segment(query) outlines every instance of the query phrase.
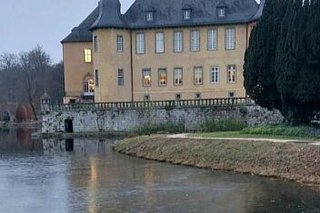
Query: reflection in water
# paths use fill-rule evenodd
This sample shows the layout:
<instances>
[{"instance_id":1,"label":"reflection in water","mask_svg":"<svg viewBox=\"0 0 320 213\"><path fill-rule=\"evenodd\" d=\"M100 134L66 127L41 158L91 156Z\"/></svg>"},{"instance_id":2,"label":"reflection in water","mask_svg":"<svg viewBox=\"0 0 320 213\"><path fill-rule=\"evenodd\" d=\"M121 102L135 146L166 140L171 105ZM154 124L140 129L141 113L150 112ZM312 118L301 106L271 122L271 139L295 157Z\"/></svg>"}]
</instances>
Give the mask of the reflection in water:
<instances>
[{"instance_id":1,"label":"reflection in water","mask_svg":"<svg viewBox=\"0 0 320 213\"><path fill-rule=\"evenodd\" d=\"M114 140L82 139L67 140L51 139L39 143L44 147L44 151L34 152L30 155L30 146L23 146L27 152L22 152L21 140L30 142L28 137L17 136L16 131L14 134L10 133L10 137L0 134L1 139L5 136L8 140L1 140L0 146L5 147L9 144L21 144L9 150L5 150L6 154L0 158L0 200L6 200L5 204L0 206L0 212L88 212L92 213L107 212L250 212L320 212L320 195L306 187L273 179L268 179L260 177L221 172L216 172L144 160L118 154L111 151L111 146Z\"/></svg>"},{"instance_id":2,"label":"reflection in water","mask_svg":"<svg viewBox=\"0 0 320 213\"><path fill-rule=\"evenodd\" d=\"M65 142L65 150L68 152L73 152L74 148L74 139L66 139Z\"/></svg>"}]
</instances>

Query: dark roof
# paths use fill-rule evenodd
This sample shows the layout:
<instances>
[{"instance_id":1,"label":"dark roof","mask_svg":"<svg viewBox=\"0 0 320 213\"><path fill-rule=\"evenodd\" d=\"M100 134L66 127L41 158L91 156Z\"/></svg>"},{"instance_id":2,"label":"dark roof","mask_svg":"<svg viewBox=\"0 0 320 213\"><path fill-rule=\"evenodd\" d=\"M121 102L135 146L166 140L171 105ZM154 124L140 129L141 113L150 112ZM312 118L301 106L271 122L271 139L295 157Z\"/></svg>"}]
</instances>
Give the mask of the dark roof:
<instances>
[{"instance_id":1,"label":"dark roof","mask_svg":"<svg viewBox=\"0 0 320 213\"><path fill-rule=\"evenodd\" d=\"M92 33L89 31L100 28L122 28L135 29L158 28L172 27L191 26L211 25L232 24L252 22L257 20L261 17L265 0L261 0L260 7L255 0L136 0L125 14L121 16L120 9L120 4L119 0L101 0L98 7L77 27L72 30L72 32L61 42L81 42L92 41ZM182 10L187 8L192 9L192 18L189 20L183 20ZM222 6L226 7L226 17L217 17L217 8ZM150 11L154 11L154 21L150 22L146 22L145 12Z\"/></svg>"},{"instance_id":2,"label":"dark roof","mask_svg":"<svg viewBox=\"0 0 320 213\"><path fill-rule=\"evenodd\" d=\"M99 9L97 6L86 19L78 26L72 29L72 31L66 38L61 41L62 43L69 42L91 42L92 40L92 34L90 31L90 29L93 23L95 22L99 15Z\"/></svg>"},{"instance_id":3,"label":"dark roof","mask_svg":"<svg viewBox=\"0 0 320 213\"><path fill-rule=\"evenodd\" d=\"M210 25L243 23L250 22L255 14L256 14L259 7L255 0L136 0L124 16L127 22L132 29L147 28L172 27L189 26ZM146 22L144 12L151 6L156 7L155 16L155 20L152 22ZM192 18L189 20L183 20L182 10L187 7L192 9ZM227 10L226 16L222 18L217 16L217 7L220 7L221 5L225 6Z\"/></svg>"},{"instance_id":4,"label":"dark roof","mask_svg":"<svg viewBox=\"0 0 320 213\"><path fill-rule=\"evenodd\" d=\"M121 14L121 5L119 1L120 0L101 0L99 3L99 15L97 19L93 24L91 28L91 30L97 29L100 28L129 28L123 19L123 18Z\"/></svg>"}]
</instances>

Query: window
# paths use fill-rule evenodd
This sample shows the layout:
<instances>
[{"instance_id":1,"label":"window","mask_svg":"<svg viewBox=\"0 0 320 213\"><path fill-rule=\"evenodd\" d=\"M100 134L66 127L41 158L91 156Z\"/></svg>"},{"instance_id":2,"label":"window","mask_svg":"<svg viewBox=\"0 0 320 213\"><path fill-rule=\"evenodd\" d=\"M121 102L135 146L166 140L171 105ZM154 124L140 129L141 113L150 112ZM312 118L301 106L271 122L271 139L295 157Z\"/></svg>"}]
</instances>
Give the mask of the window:
<instances>
[{"instance_id":1,"label":"window","mask_svg":"<svg viewBox=\"0 0 320 213\"><path fill-rule=\"evenodd\" d=\"M145 52L145 37L144 33L137 33L136 36L136 53L139 54L144 54Z\"/></svg>"},{"instance_id":2,"label":"window","mask_svg":"<svg viewBox=\"0 0 320 213\"><path fill-rule=\"evenodd\" d=\"M194 70L194 84L197 85L202 85L203 83L203 71L202 67L195 67Z\"/></svg>"},{"instance_id":3,"label":"window","mask_svg":"<svg viewBox=\"0 0 320 213\"><path fill-rule=\"evenodd\" d=\"M189 9L185 9L184 11L183 9L183 19L186 20L190 20L191 18L191 11L193 10Z\"/></svg>"},{"instance_id":4,"label":"window","mask_svg":"<svg viewBox=\"0 0 320 213\"><path fill-rule=\"evenodd\" d=\"M228 65L227 68L227 82L230 83L236 83L236 65Z\"/></svg>"},{"instance_id":5,"label":"window","mask_svg":"<svg viewBox=\"0 0 320 213\"><path fill-rule=\"evenodd\" d=\"M124 86L124 73L123 69L118 69L118 86Z\"/></svg>"},{"instance_id":6,"label":"window","mask_svg":"<svg viewBox=\"0 0 320 213\"><path fill-rule=\"evenodd\" d=\"M159 86L166 86L167 84L167 70L165 69L158 69Z\"/></svg>"},{"instance_id":7,"label":"window","mask_svg":"<svg viewBox=\"0 0 320 213\"><path fill-rule=\"evenodd\" d=\"M155 42L156 46L155 44L156 48L155 48L156 53L163 53L164 51L164 34L163 32L159 32L155 34Z\"/></svg>"},{"instance_id":8,"label":"window","mask_svg":"<svg viewBox=\"0 0 320 213\"><path fill-rule=\"evenodd\" d=\"M117 52L123 52L123 42L124 44L123 40L123 36L122 35L118 35L117 38L116 45L117 43Z\"/></svg>"},{"instance_id":9,"label":"window","mask_svg":"<svg viewBox=\"0 0 320 213\"><path fill-rule=\"evenodd\" d=\"M95 83L96 87L99 87L99 71L97 70L95 70Z\"/></svg>"},{"instance_id":10,"label":"window","mask_svg":"<svg viewBox=\"0 0 320 213\"><path fill-rule=\"evenodd\" d=\"M235 96L235 92L228 92L228 97L230 98L234 98Z\"/></svg>"},{"instance_id":11,"label":"window","mask_svg":"<svg viewBox=\"0 0 320 213\"><path fill-rule=\"evenodd\" d=\"M91 63L92 61L92 50L90 49L86 49L88 48L84 49L84 61L87 63Z\"/></svg>"},{"instance_id":12,"label":"window","mask_svg":"<svg viewBox=\"0 0 320 213\"><path fill-rule=\"evenodd\" d=\"M144 101L149 101L150 100L150 96L148 95L144 95Z\"/></svg>"},{"instance_id":13,"label":"window","mask_svg":"<svg viewBox=\"0 0 320 213\"><path fill-rule=\"evenodd\" d=\"M219 78L220 78L219 76L220 70L218 66L213 66L211 69L211 83L217 84L218 82L219 84Z\"/></svg>"},{"instance_id":14,"label":"window","mask_svg":"<svg viewBox=\"0 0 320 213\"><path fill-rule=\"evenodd\" d=\"M153 11L150 11L146 12L146 19L148 22L152 22L154 19L154 12Z\"/></svg>"},{"instance_id":15,"label":"window","mask_svg":"<svg viewBox=\"0 0 320 213\"><path fill-rule=\"evenodd\" d=\"M208 51L212 51L217 50L217 30L215 29L210 29L208 30L207 41L207 47Z\"/></svg>"},{"instance_id":16,"label":"window","mask_svg":"<svg viewBox=\"0 0 320 213\"><path fill-rule=\"evenodd\" d=\"M178 86L183 84L183 69L181 68L175 68L174 71L174 85L177 85Z\"/></svg>"},{"instance_id":17,"label":"window","mask_svg":"<svg viewBox=\"0 0 320 213\"><path fill-rule=\"evenodd\" d=\"M218 16L219 17L225 17L226 11L225 7L219 7L221 8L217 8Z\"/></svg>"},{"instance_id":18,"label":"window","mask_svg":"<svg viewBox=\"0 0 320 213\"><path fill-rule=\"evenodd\" d=\"M201 99L201 93L196 93L195 95L195 99Z\"/></svg>"},{"instance_id":19,"label":"window","mask_svg":"<svg viewBox=\"0 0 320 213\"><path fill-rule=\"evenodd\" d=\"M191 44L190 49L192 52L199 51L200 51L200 31L196 30L192 30L194 31L191 31L191 37L190 46Z\"/></svg>"},{"instance_id":20,"label":"window","mask_svg":"<svg viewBox=\"0 0 320 213\"><path fill-rule=\"evenodd\" d=\"M88 74L84 77L83 82L83 93L84 91L83 95L86 96L92 96L94 92L94 86L95 88L94 81L92 75Z\"/></svg>"},{"instance_id":21,"label":"window","mask_svg":"<svg viewBox=\"0 0 320 213\"><path fill-rule=\"evenodd\" d=\"M174 48L174 52L182 52L183 50L183 32L181 31L176 31L178 32L174 32L174 45L173 43Z\"/></svg>"},{"instance_id":22,"label":"window","mask_svg":"<svg viewBox=\"0 0 320 213\"><path fill-rule=\"evenodd\" d=\"M97 36L94 36L94 52L97 52L98 50L98 45Z\"/></svg>"},{"instance_id":23,"label":"window","mask_svg":"<svg viewBox=\"0 0 320 213\"><path fill-rule=\"evenodd\" d=\"M178 101L181 100L181 94L179 93L175 95L175 99Z\"/></svg>"},{"instance_id":24,"label":"window","mask_svg":"<svg viewBox=\"0 0 320 213\"><path fill-rule=\"evenodd\" d=\"M150 87L151 85L151 69L143 69L142 72L142 81L144 82L142 82L144 87Z\"/></svg>"},{"instance_id":25,"label":"window","mask_svg":"<svg viewBox=\"0 0 320 213\"><path fill-rule=\"evenodd\" d=\"M226 28L225 35L225 49L228 50L234 50L235 48L235 28Z\"/></svg>"}]
</instances>

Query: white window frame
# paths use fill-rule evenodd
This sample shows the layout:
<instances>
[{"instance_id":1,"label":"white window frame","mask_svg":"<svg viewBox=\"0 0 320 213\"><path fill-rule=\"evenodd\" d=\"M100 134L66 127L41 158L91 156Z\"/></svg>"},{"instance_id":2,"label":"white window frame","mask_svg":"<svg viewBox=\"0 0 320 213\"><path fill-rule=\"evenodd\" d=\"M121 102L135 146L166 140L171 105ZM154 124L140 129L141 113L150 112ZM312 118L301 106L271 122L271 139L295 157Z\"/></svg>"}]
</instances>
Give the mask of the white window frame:
<instances>
[{"instance_id":1,"label":"white window frame","mask_svg":"<svg viewBox=\"0 0 320 213\"><path fill-rule=\"evenodd\" d=\"M207 36L207 50L210 51L216 51L217 49L217 42L218 44L217 40L218 30L215 28L210 28L212 29L208 29Z\"/></svg>"},{"instance_id":2,"label":"white window frame","mask_svg":"<svg viewBox=\"0 0 320 213\"><path fill-rule=\"evenodd\" d=\"M210 73L210 82L213 84L219 84L220 82L220 67L215 65L213 66L211 66Z\"/></svg>"},{"instance_id":3,"label":"white window frame","mask_svg":"<svg viewBox=\"0 0 320 213\"><path fill-rule=\"evenodd\" d=\"M173 38L173 52L178 53L183 52L183 31L174 31Z\"/></svg>"},{"instance_id":4,"label":"white window frame","mask_svg":"<svg viewBox=\"0 0 320 213\"><path fill-rule=\"evenodd\" d=\"M194 85L203 85L203 67L199 66L198 67L194 67Z\"/></svg>"},{"instance_id":5,"label":"white window frame","mask_svg":"<svg viewBox=\"0 0 320 213\"><path fill-rule=\"evenodd\" d=\"M228 50L235 50L236 46L236 31L235 27L227 27L229 28L225 28L225 49Z\"/></svg>"},{"instance_id":6,"label":"white window frame","mask_svg":"<svg viewBox=\"0 0 320 213\"><path fill-rule=\"evenodd\" d=\"M227 65L227 83L236 83L237 79L237 69L236 65L232 64L231 65Z\"/></svg>"},{"instance_id":7,"label":"white window frame","mask_svg":"<svg viewBox=\"0 0 320 213\"><path fill-rule=\"evenodd\" d=\"M200 50L200 30L191 30L190 35L190 51L193 52L199 52Z\"/></svg>"},{"instance_id":8,"label":"white window frame","mask_svg":"<svg viewBox=\"0 0 320 213\"><path fill-rule=\"evenodd\" d=\"M218 9L217 7L218 17L225 17L226 13L226 8L224 7L219 7Z\"/></svg>"},{"instance_id":9,"label":"white window frame","mask_svg":"<svg viewBox=\"0 0 320 213\"><path fill-rule=\"evenodd\" d=\"M140 33L136 33L136 54L145 54L146 50L145 52L146 49L145 40L145 34L141 32Z\"/></svg>"},{"instance_id":10,"label":"white window frame","mask_svg":"<svg viewBox=\"0 0 320 213\"><path fill-rule=\"evenodd\" d=\"M118 78L117 77L118 82L118 86L124 86L124 70L119 68L117 72Z\"/></svg>"},{"instance_id":11,"label":"white window frame","mask_svg":"<svg viewBox=\"0 0 320 213\"><path fill-rule=\"evenodd\" d=\"M177 68L174 68L173 73L173 83L175 86L179 86L183 85L183 68L179 67L175 67Z\"/></svg>"},{"instance_id":12,"label":"white window frame","mask_svg":"<svg viewBox=\"0 0 320 213\"><path fill-rule=\"evenodd\" d=\"M152 22L154 19L154 12L152 11L147 11L146 14L146 21L148 22Z\"/></svg>"},{"instance_id":13,"label":"white window frame","mask_svg":"<svg viewBox=\"0 0 320 213\"><path fill-rule=\"evenodd\" d=\"M191 19L192 11L191 9L184 9L183 12L183 19L186 20L190 20Z\"/></svg>"},{"instance_id":14,"label":"white window frame","mask_svg":"<svg viewBox=\"0 0 320 213\"><path fill-rule=\"evenodd\" d=\"M155 35L155 52L158 53L164 53L165 51L165 37L164 32L156 32Z\"/></svg>"},{"instance_id":15,"label":"white window frame","mask_svg":"<svg viewBox=\"0 0 320 213\"><path fill-rule=\"evenodd\" d=\"M123 52L124 48L124 39L123 35L117 35L116 45L117 49L118 54L119 53Z\"/></svg>"}]
</instances>

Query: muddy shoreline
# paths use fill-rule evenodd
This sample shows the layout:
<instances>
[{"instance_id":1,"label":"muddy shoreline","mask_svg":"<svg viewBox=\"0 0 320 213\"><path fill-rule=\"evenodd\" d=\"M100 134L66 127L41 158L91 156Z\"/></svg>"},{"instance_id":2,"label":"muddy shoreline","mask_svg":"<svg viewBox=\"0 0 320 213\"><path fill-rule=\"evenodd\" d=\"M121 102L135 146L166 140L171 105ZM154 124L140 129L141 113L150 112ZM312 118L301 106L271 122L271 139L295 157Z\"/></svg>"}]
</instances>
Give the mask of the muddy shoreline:
<instances>
[{"instance_id":1,"label":"muddy shoreline","mask_svg":"<svg viewBox=\"0 0 320 213\"><path fill-rule=\"evenodd\" d=\"M214 170L232 171L237 172L268 177L274 177L297 182L314 186L318 191L320 188L320 146L309 145L305 144L286 144L269 142L265 142L225 140L215 140L187 139L168 138L164 135L156 135L154 136L146 136L130 138L125 139L113 145L113 150L121 153L146 159L166 162Z\"/></svg>"}]
</instances>

